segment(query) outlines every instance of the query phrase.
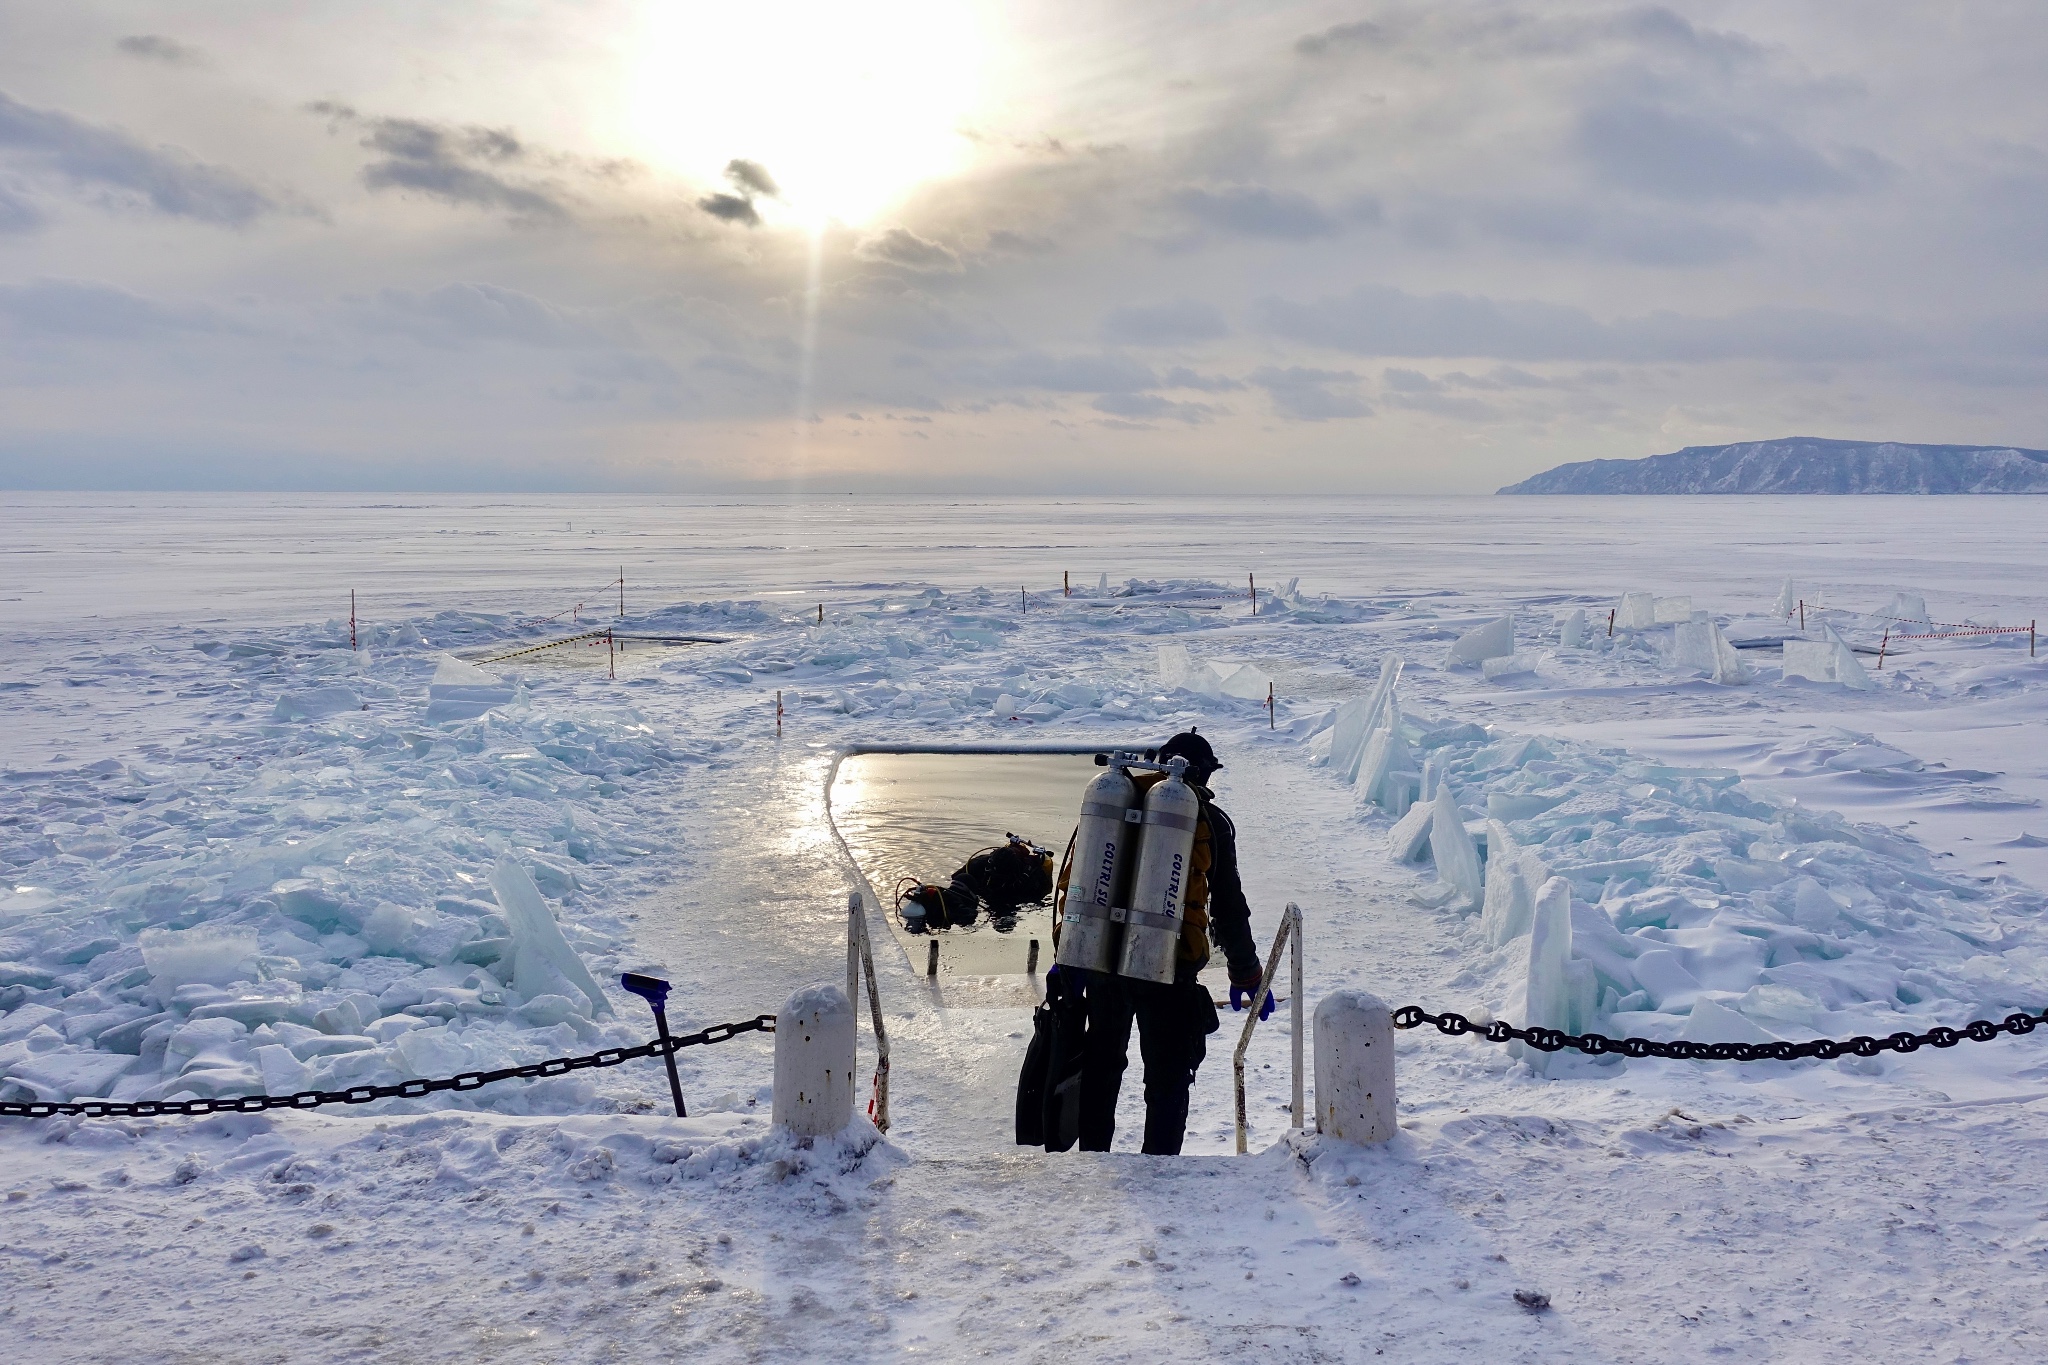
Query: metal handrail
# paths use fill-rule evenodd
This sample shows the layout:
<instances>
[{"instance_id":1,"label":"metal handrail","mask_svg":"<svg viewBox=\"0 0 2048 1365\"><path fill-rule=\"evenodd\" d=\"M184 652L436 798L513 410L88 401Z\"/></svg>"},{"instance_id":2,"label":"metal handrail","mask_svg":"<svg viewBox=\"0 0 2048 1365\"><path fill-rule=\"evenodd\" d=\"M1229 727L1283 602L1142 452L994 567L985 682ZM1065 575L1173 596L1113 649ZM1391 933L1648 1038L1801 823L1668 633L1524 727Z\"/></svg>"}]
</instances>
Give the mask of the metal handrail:
<instances>
[{"instance_id":1,"label":"metal handrail","mask_svg":"<svg viewBox=\"0 0 2048 1365\"><path fill-rule=\"evenodd\" d=\"M1303 983L1304 967L1301 911L1295 903L1287 903L1256 993L1247 1006L1247 1018L1234 1054L1236 1130L1236 1150L1239 1155L1248 1153L1248 1127L1245 1082L1245 1056L1265 1000L1269 997L1283 947L1290 949L1291 992L1290 1001L1292 1044L1292 1127L1298 1131L1305 1127Z\"/></svg>"},{"instance_id":2,"label":"metal handrail","mask_svg":"<svg viewBox=\"0 0 2048 1365\"><path fill-rule=\"evenodd\" d=\"M879 992L861 891L849 892L847 931L847 997L858 1020L859 1004L858 987L863 974L866 981L870 1020L876 1040L878 1059L875 1075L871 1116L878 1130L886 1134L889 1128L888 1087L890 1068L890 1051L879 1000Z\"/></svg>"}]
</instances>

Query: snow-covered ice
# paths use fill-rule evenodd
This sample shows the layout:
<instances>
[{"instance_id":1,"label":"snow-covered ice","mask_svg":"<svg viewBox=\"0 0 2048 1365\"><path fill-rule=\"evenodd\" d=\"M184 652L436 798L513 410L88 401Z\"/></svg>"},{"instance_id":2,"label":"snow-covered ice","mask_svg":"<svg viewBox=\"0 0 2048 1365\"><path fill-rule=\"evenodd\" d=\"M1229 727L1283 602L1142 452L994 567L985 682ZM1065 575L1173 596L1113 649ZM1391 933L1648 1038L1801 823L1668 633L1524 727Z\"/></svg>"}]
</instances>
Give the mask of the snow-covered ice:
<instances>
[{"instance_id":1,"label":"snow-covered ice","mask_svg":"<svg viewBox=\"0 0 2048 1365\"><path fill-rule=\"evenodd\" d=\"M619 970L666 974L678 1030L750 1017L843 972L845 864L822 801L834 752L851 742L1151 742L1193 722L1217 742L1261 945L1288 900L1304 907L1310 1003L1341 989L1526 1024L1706 1041L1894 1032L2048 1007L2046 665L2016 636L1909 642L1871 656L1902 597L1948 621L2039 615L2037 512L2022 499L1866 500L1832 520L1817 500L1333 500L1170 504L757 501L217 499L7 495L12 536L0 552L0 1069L10 1097L226 1095L391 1082L589 1052L652 1034ZM945 995L877 934L894 1061L887 1137L860 1120L874 1057L863 1039L854 1125L807 1148L770 1123L770 1041L756 1034L677 1057L693 1117L669 1119L657 1062L367 1106L193 1120L0 1120L0 1328L24 1359L546 1359L968 1356L1263 1359L2033 1359L2048 1323L2048 1151L2032 1106L2048 1092L2043 1035L1822 1065L1528 1057L1471 1038L1399 1035L1399 1137L1379 1149L1288 1137L1285 1011L1257 1032L1247 1061L1254 1156L1234 1158L1226 1027L1197 1081L1186 1158L1140 1158L1135 1057L1114 1154L1045 1156L1010 1146L1007 1114L1029 1012ZM624 563L629 633L731 642L601 650L475 661L606 623ZM1459 638L1511 617L1510 669L1442 666Z\"/></svg>"}]
</instances>

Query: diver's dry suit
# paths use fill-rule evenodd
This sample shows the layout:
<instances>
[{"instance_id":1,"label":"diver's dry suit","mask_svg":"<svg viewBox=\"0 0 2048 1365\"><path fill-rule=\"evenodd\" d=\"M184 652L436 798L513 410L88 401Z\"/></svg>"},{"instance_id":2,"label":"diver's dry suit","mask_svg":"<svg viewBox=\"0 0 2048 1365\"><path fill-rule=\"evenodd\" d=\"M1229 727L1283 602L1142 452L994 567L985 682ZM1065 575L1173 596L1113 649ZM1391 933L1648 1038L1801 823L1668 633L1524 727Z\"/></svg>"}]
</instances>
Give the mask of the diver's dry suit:
<instances>
[{"instance_id":1,"label":"diver's dry suit","mask_svg":"<svg viewBox=\"0 0 2048 1365\"><path fill-rule=\"evenodd\" d=\"M1144 1070L1146 1118L1142 1151L1148 1154L1179 1154L1184 1137L1192 1079L1206 1055L1206 1037L1220 1027L1215 1005L1199 974L1211 957L1211 930L1224 953L1232 985L1255 989L1262 975L1240 876L1234 823L1216 803L1206 783L1220 765L1206 739L1191 731L1173 737L1159 752L1160 762L1179 756L1189 761L1185 777L1201 800L1173 982L1164 984L1062 966L1057 974L1078 977L1080 1000L1068 1008L1085 1019L1078 1078L1078 1142L1083 1150L1108 1151L1113 1143L1117 1099L1128 1058L1130 1026L1136 1021ZM1164 777L1161 773L1133 774L1141 791Z\"/></svg>"}]
</instances>

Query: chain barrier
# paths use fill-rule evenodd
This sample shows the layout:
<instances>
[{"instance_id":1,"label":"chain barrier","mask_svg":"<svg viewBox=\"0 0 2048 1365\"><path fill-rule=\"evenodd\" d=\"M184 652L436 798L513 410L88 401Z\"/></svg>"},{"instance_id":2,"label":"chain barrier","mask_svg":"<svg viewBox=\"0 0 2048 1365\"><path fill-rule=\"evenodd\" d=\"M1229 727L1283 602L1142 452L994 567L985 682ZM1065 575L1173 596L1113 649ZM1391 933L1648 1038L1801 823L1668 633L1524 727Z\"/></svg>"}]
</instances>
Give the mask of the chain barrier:
<instances>
[{"instance_id":1,"label":"chain barrier","mask_svg":"<svg viewBox=\"0 0 2048 1365\"><path fill-rule=\"evenodd\" d=\"M550 1077L586 1069L610 1067L692 1046L716 1044L749 1032L775 1032L775 1014L763 1014L745 1021L713 1025L695 1033L650 1042L636 1047L604 1049L596 1053L438 1079L409 1081L393 1085L360 1086L338 1091L308 1091L286 1096L256 1095L219 1098L122 1102L89 1099L72 1102L0 1102L0 1117L43 1118L61 1116L104 1118L260 1112L276 1108L307 1109L329 1104L361 1104L387 1098L416 1098L443 1091L470 1091L505 1080Z\"/></svg>"},{"instance_id":2,"label":"chain barrier","mask_svg":"<svg viewBox=\"0 0 2048 1365\"><path fill-rule=\"evenodd\" d=\"M1860 1036L1844 1040L1776 1041L1765 1043L1708 1043L1683 1040L1663 1041L1632 1037L1619 1039L1596 1034L1574 1035L1536 1025L1523 1030L1498 1019L1482 1026L1453 1011L1432 1015L1419 1006L1409 1004L1392 1011L1396 1029L1412 1029L1428 1023L1447 1035L1477 1034L1492 1042L1520 1041L1540 1051L1552 1053L1569 1048L1591 1055L1614 1054L1633 1058L1648 1057L1697 1061L1740 1061L1831 1059L1845 1055L1871 1057L1887 1050L1908 1054L1924 1046L1947 1048L1965 1040L1987 1042L2007 1034L2021 1036L2048 1024L2048 1014L2013 1013L2001 1022L1977 1019L1962 1029L1936 1027L1924 1033L1898 1032L1884 1037Z\"/></svg>"}]
</instances>

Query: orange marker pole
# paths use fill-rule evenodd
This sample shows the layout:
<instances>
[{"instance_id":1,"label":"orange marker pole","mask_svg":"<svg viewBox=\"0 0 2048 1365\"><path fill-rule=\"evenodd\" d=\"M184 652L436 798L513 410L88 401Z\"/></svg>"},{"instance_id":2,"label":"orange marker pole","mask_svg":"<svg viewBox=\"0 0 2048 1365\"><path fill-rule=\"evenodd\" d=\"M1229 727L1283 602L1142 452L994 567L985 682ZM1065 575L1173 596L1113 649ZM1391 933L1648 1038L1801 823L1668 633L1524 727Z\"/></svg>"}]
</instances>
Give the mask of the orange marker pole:
<instances>
[{"instance_id":1,"label":"orange marker pole","mask_svg":"<svg viewBox=\"0 0 2048 1365\"><path fill-rule=\"evenodd\" d=\"M1269 713L1269 730L1276 729L1276 717L1274 687L1269 681L1268 709Z\"/></svg>"},{"instance_id":2,"label":"orange marker pole","mask_svg":"<svg viewBox=\"0 0 2048 1365\"><path fill-rule=\"evenodd\" d=\"M1616 609L1611 608L1609 616L1608 629L1607 633L1609 638L1613 637L1616 617Z\"/></svg>"},{"instance_id":3,"label":"orange marker pole","mask_svg":"<svg viewBox=\"0 0 2048 1365\"><path fill-rule=\"evenodd\" d=\"M611 678L616 679L616 655L617 649L614 634L608 630L606 635L608 650L608 674Z\"/></svg>"},{"instance_id":4,"label":"orange marker pole","mask_svg":"<svg viewBox=\"0 0 2048 1365\"><path fill-rule=\"evenodd\" d=\"M1800 628L1803 634L1806 630L1804 606L1803 599L1800 599L1798 605Z\"/></svg>"},{"instance_id":5,"label":"orange marker pole","mask_svg":"<svg viewBox=\"0 0 2048 1365\"><path fill-rule=\"evenodd\" d=\"M1884 636L1882 640L1876 668L1882 669L1886 651L1888 647L1889 630L1887 626Z\"/></svg>"},{"instance_id":6,"label":"orange marker pole","mask_svg":"<svg viewBox=\"0 0 2048 1365\"><path fill-rule=\"evenodd\" d=\"M618 583L619 595L618 618L623 619L625 615L624 606L624 587L625 581L623 573L623 566L621 566Z\"/></svg>"},{"instance_id":7,"label":"orange marker pole","mask_svg":"<svg viewBox=\"0 0 2048 1365\"><path fill-rule=\"evenodd\" d=\"M1251 614L1255 617L1258 613L1258 607L1255 578L1253 574L1248 573L1249 594L1251 603Z\"/></svg>"},{"instance_id":8,"label":"orange marker pole","mask_svg":"<svg viewBox=\"0 0 2048 1365\"><path fill-rule=\"evenodd\" d=\"M351 611L350 615L351 645L352 652L357 650L358 646L357 636L356 597L355 591L351 589Z\"/></svg>"},{"instance_id":9,"label":"orange marker pole","mask_svg":"<svg viewBox=\"0 0 2048 1365\"><path fill-rule=\"evenodd\" d=\"M776 726L778 738L782 735L784 709L781 689L776 691Z\"/></svg>"}]
</instances>

